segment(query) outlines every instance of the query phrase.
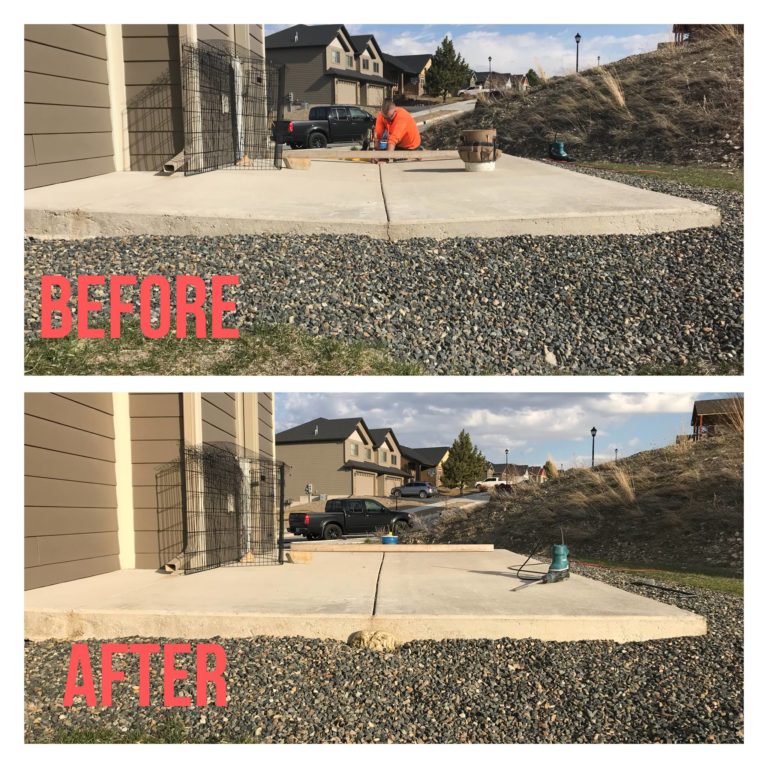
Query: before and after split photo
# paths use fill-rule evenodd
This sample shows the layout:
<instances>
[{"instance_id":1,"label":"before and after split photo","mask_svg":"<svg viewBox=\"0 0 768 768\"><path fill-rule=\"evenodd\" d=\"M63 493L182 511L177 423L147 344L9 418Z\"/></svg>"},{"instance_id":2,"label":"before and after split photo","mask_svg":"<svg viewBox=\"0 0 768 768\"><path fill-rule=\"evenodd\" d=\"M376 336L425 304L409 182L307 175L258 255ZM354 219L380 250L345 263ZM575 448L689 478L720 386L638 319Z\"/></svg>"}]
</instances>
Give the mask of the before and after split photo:
<instances>
[{"instance_id":1,"label":"before and after split photo","mask_svg":"<svg viewBox=\"0 0 768 768\"><path fill-rule=\"evenodd\" d=\"M353 23L308 23L316 13L287 24L24 24L24 371L17 388L24 419L23 708L18 744L744 744L744 410L760 380L744 376L744 48L749 24L592 24L575 9L547 24L505 24L514 14L499 7L497 23Z\"/></svg>"}]
</instances>

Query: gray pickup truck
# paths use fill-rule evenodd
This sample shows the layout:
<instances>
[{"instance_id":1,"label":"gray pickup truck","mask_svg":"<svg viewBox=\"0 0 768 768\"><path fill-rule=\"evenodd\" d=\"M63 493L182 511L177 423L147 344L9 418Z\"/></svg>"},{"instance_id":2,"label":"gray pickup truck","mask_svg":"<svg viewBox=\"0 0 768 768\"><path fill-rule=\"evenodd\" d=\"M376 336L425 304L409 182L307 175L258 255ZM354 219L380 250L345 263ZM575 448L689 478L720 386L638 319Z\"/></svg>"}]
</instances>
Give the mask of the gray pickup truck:
<instances>
[{"instance_id":1,"label":"gray pickup truck","mask_svg":"<svg viewBox=\"0 0 768 768\"><path fill-rule=\"evenodd\" d=\"M360 534L373 533L378 529L385 529L399 535L412 526L408 513L389 509L374 499L366 498L346 498L327 500L324 513L300 512L289 513L288 528L289 532L298 535L302 535L309 539L338 539L348 534Z\"/></svg>"},{"instance_id":2,"label":"gray pickup truck","mask_svg":"<svg viewBox=\"0 0 768 768\"><path fill-rule=\"evenodd\" d=\"M346 105L322 105L312 107L309 112L308 119L296 121L292 120L276 121L273 125L273 140L279 144L285 143L292 147L322 148L336 142L363 142L367 140L370 129L375 125L376 118L368 112L356 106Z\"/></svg>"}]
</instances>

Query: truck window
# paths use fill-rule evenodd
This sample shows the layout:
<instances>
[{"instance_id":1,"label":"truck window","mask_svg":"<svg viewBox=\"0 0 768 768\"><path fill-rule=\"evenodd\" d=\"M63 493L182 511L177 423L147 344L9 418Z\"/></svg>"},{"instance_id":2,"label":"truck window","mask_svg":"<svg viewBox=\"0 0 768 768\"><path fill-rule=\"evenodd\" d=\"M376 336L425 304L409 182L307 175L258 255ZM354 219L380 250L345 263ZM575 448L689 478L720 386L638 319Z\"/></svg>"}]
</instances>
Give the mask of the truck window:
<instances>
[{"instance_id":1,"label":"truck window","mask_svg":"<svg viewBox=\"0 0 768 768\"><path fill-rule=\"evenodd\" d=\"M368 113L363 110L359 108L354 107L350 107L349 110L350 116L354 119L363 119L371 117Z\"/></svg>"},{"instance_id":2,"label":"truck window","mask_svg":"<svg viewBox=\"0 0 768 768\"><path fill-rule=\"evenodd\" d=\"M351 500L347 502L347 514L365 514L365 508L363 502L360 500Z\"/></svg>"},{"instance_id":3,"label":"truck window","mask_svg":"<svg viewBox=\"0 0 768 768\"><path fill-rule=\"evenodd\" d=\"M370 500L366 500L365 503L366 510L370 513L378 513L384 509L380 503Z\"/></svg>"},{"instance_id":4,"label":"truck window","mask_svg":"<svg viewBox=\"0 0 768 768\"><path fill-rule=\"evenodd\" d=\"M310 109L308 117L309 120L328 120L328 107L314 107Z\"/></svg>"},{"instance_id":5,"label":"truck window","mask_svg":"<svg viewBox=\"0 0 768 768\"><path fill-rule=\"evenodd\" d=\"M347 118L347 112L345 108L334 108L329 110L329 119L333 119L338 120Z\"/></svg>"}]
</instances>

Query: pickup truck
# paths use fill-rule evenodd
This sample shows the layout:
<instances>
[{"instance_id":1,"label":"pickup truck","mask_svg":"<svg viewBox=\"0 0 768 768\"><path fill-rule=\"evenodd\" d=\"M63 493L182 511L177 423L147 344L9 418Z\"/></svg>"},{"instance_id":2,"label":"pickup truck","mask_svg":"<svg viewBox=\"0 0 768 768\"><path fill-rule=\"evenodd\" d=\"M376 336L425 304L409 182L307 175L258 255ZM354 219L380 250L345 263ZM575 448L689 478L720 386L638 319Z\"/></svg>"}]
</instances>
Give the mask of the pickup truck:
<instances>
[{"instance_id":1,"label":"pickup truck","mask_svg":"<svg viewBox=\"0 0 768 768\"><path fill-rule=\"evenodd\" d=\"M326 105L311 107L307 120L293 121L277 121L273 124L272 137L277 144L285 143L292 147L322 148L334 142L362 142L367 139L370 129L374 127L376 118L366 111L356 106L336 105Z\"/></svg>"},{"instance_id":2,"label":"pickup truck","mask_svg":"<svg viewBox=\"0 0 768 768\"><path fill-rule=\"evenodd\" d=\"M410 516L405 512L399 512L387 508L374 499L366 498L347 498L327 500L324 513L300 512L289 513L288 532L298 535L302 535L309 539L338 539L347 534L359 534L372 533L379 529L384 528L398 535L411 526Z\"/></svg>"},{"instance_id":3,"label":"pickup truck","mask_svg":"<svg viewBox=\"0 0 768 768\"><path fill-rule=\"evenodd\" d=\"M484 480L480 481L475 484L475 488L478 490L492 491L495 488L500 485L504 485L506 481L499 477L494 476L492 477L488 477Z\"/></svg>"}]
</instances>

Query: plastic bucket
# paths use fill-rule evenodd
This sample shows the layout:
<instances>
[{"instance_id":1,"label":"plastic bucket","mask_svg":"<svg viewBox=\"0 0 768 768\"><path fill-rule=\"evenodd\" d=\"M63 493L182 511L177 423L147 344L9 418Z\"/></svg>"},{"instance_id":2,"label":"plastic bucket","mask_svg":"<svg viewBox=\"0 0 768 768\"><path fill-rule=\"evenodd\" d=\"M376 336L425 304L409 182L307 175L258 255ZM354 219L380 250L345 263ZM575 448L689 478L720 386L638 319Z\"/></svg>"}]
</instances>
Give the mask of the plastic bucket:
<instances>
[{"instance_id":1,"label":"plastic bucket","mask_svg":"<svg viewBox=\"0 0 768 768\"><path fill-rule=\"evenodd\" d=\"M398 544L398 536L392 536L381 536L381 544Z\"/></svg>"}]
</instances>

